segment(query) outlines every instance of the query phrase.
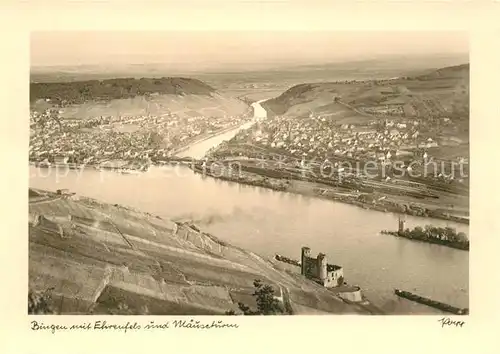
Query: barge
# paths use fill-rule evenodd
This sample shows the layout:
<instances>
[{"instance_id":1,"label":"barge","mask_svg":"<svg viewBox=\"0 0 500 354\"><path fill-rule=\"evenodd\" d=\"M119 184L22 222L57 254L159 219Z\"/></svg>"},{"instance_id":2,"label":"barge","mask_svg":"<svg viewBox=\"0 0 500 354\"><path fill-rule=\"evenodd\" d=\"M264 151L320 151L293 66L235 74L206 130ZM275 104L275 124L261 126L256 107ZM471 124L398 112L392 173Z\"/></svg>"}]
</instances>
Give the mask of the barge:
<instances>
[{"instance_id":1,"label":"barge","mask_svg":"<svg viewBox=\"0 0 500 354\"><path fill-rule=\"evenodd\" d=\"M448 312L457 315L469 315L469 308L461 308L455 307L450 305L417 295L410 292L401 290L399 289L395 289L395 293L397 296L405 298L412 301L432 307L442 311Z\"/></svg>"}]
</instances>

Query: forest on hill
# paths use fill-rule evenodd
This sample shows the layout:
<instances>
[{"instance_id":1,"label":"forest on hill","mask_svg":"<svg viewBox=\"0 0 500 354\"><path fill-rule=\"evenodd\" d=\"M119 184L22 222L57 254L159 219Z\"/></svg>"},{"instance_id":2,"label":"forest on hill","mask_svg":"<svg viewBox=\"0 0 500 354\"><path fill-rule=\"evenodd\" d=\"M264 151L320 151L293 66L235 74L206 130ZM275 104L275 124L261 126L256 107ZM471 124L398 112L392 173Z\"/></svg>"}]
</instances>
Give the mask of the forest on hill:
<instances>
[{"instance_id":1,"label":"forest on hill","mask_svg":"<svg viewBox=\"0 0 500 354\"><path fill-rule=\"evenodd\" d=\"M176 77L164 78L143 78L139 79L129 78L67 82L37 83L30 83L30 102L35 102L41 99L50 99L52 103L60 105L75 104L79 104L91 101L109 101L114 99L131 98L138 96L145 96L153 94L194 95L210 95L215 89L201 81L196 79Z\"/></svg>"}]
</instances>

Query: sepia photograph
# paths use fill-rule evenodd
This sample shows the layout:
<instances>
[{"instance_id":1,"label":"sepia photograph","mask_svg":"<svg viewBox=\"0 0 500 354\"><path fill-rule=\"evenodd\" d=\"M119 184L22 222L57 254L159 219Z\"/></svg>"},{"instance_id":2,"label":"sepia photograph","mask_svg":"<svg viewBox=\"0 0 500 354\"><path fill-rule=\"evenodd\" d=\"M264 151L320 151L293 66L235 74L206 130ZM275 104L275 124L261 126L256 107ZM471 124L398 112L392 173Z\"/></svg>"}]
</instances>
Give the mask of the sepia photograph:
<instances>
[{"instance_id":1,"label":"sepia photograph","mask_svg":"<svg viewBox=\"0 0 500 354\"><path fill-rule=\"evenodd\" d=\"M27 294L29 315L361 315L469 315L469 35L460 31L233 31L34 31L30 32L29 93L29 285Z\"/></svg>"}]
</instances>

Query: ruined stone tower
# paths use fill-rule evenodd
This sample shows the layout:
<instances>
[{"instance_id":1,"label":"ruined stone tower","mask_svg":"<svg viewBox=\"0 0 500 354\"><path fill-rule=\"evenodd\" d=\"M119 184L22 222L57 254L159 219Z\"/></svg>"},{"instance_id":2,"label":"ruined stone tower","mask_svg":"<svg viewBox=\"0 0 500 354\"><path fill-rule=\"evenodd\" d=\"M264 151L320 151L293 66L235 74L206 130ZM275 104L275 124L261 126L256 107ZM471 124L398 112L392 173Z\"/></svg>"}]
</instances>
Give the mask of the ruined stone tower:
<instances>
[{"instance_id":1,"label":"ruined stone tower","mask_svg":"<svg viewBox=\"0 0 500 354\"><path fill-rule=\"evenodd\" d=\"M310 257L310 253L311 251L309 247L302 247L301 252L301 275L307 275L307 268L308 258Z\"/></svg>"},{"instance_id":2,"label":"ruined stone tower","mask_svg":"<svg viewBox=\"0 0 500 354\"><path fill-rule=\"evenodd\" d=\"M325 283L327 279L327 259L325 254L323 253L319 253L317 257L317 267L318 277L321 282Z\"/></svg>"}]
</instances>

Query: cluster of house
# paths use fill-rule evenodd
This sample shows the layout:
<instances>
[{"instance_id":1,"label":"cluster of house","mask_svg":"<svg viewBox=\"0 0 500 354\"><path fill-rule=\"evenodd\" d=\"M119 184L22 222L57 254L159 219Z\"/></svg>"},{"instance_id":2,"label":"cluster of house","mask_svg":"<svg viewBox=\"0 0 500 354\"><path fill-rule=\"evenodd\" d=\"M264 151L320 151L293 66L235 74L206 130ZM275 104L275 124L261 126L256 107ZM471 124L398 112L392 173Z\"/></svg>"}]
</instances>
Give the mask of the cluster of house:
<instances>
[{"instance_id":1,"label":"cluster of house","mask_svg":"<svg viewBox=\"0 0 500 354\"><path fill-rule=\"evenodd\" d=\"M386 120L385 124L380 125L376 120L366 125L344 124L340 126L332 124L324 117L312 115L308 118L295 119L280 117L267 120L256 125L249 131L245 132L246 136L239 138L250 143L276 149L280 149L295 156L306 156L310 158L316 157L322 159L334 156L343 156L356 159L385 160L397 156L413 156L413 151L437 147L438 143L430 137L423 137L419 129L419 122L410 120L395 122L391 120Z\"/></svg>"},{"instance_id":2,"label":"cluster of house","mask_svg":"<svg viewBox=\"0 0 500 354\"><path fill-rule=\"evenodd\" d=\"M139 133L126 135L108 131L98 130L90 132L86 132L71 130L67 131L55 130L51 130L32 135L30 141L29 153L30 161L41 161L46 160L50 162L61 163L66 162L87 164L96 162L102 160L124 158L134 158L139 159L147 157L147 149L150 144L147 133Z\"/></svg>"},{"instance_id":3,"label":"cluster of house","mask_svg":"<svg viewBox=\"0 0 500 354\"><path fill-rule=\"evenodd\" d=\"M29 153L30 161L52 161L60 156L67 157L72 163L95 163L101 160L119 159L136 161L154 159L159 160L168 156L179 147L203 135L212 133L241 123L242 117L210 117L198 116L182 118L174 114L168 113L161 116L142 115L138 116L98 117L83 119L62 119L48 111L44 112L31 111L31 120L30 149Z\"/></svg>"}]
</instances>

